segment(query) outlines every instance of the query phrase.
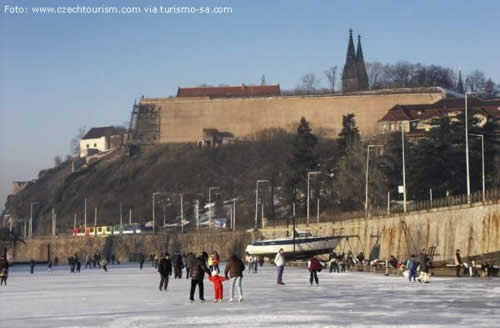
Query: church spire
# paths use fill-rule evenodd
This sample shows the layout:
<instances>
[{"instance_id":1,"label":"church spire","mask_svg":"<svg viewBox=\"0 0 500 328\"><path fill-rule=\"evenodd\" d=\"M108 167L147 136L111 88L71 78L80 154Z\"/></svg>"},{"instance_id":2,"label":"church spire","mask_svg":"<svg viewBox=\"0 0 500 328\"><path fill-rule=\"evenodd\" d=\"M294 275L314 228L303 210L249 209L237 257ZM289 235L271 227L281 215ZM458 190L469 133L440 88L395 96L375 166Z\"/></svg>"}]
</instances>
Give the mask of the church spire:
<instances>
[{"instance_id":1,"label":"church spire","mask_svg":"<svg viewBox=\"0 0 500 328\"><path fill-rule=\"evenodd\" d=\"M346 59L346 65L347 65L354 62L356 58L352 34L352 29L350 29L349 32L349 39L347 52Z\"/></svg>"},{"instance_id":2,"label":"church spire","mask_svg":"<svg viewBox=\"0 0 500 328\"><path fill-rule=\"evenodd\" d=\"M362 36L358 35L358 41L356 53L356 62L358 77L358 84L359 90L367 90L369 89L368 78L365 65L363 53L361 43L361 37Z\"/></svg>"},{"instance_id":3,"label":"church spire","mask_svg":"<svg viewBox=\"0 0 500 328\"><path fill-rule=\"evenodd\" d=\"M343 71L342 76L342 88L343 92L352 92L368 90L369 88L368 77L365 65L363 52L361 44L361 37L359 34L358 37L357 49L355 52L353 39L352 34L352 28L349 31L349 37L347 53L346 60Z\"/></svg>"},{"instance_id":4,"label":"church spire","mask_svg":"<svg viewBox=\"0 0 500 328\"><path fill-rule=\"evenodd\" d=\"M352 28L349 31L349 38L347 51L346 60L342 74L342 88L343 92L351 92L359 90L358 81L357 66L356 61L356 57L353 39L352 36Z\"/></svg>"},{"instance_id":5,"label":"church spire","mask_svg":"<svg viewBox=\"0 0 500 328\"><path fill-rule=\"evenodd\" d=\"M358 40L356 54L356 58L357 62L364 62L363 54L361 44L361 37L362 36L358 35Z\"/></svg>"}]
</instances>

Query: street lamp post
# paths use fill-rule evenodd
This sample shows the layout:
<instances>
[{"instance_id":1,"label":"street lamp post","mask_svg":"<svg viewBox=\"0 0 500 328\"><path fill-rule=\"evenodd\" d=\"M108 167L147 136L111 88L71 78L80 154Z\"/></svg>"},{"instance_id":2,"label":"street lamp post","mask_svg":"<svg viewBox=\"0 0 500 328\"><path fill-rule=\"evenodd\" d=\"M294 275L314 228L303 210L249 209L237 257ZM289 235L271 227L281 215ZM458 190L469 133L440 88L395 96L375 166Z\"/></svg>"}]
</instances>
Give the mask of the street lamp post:
<instances>
[{"instance_id":1,"label":"street lamp post","mask_svg":"<svg viewBox=\"0 0 500 328\"><path fill-rule=\"evenodd\" d=\"M164 205L163 207L163 231L165 235L166 233L166 209Z\"/></svg>"},{"instance_id":2,"label":"street lamp post","mask_svg":"<svg viewBox=\"0 0 500 328\"><path fill-rule=\"evenodd\" d=\"M181 215L181 233L185 232L184 231L184 218L183 201L183 195L181 192L180 197L180 203L181 209L180 207Z\"/></svg>"},{"instance_id":3,"label":"street lamp post","mask_svg":"<svg viewBox=\"0 0 500 328\"><path fill-rule=\"evenodd\" d=\"M468 129L468 104L467 97L469 93L467 91L465 94L465 111L464 109L465 115L465 133L466 153L466 163L467 193L467 201L470 205L471 200L470 197L470 177L469 162L469 158Z\"/></svg>"},{"instance_id":4,"label":"street lamp post","mask_svg":"<svg viewBox=\"0 0 500 328\"><path fill-rule=\"evenodd\" d=\"M51 228L52 236L55 237L55 210L53 206L51 213L52 213L52 224Z\"/></svg>"},{"instance_id":5,"label":"street lamp post","mask_svg":"<svg viewBox=\"0 0 500 328\"><path fill-rule=\"evenodd\" d=\"M383 147L383 145L368 145L367 148L367 157L366 170L365 189L365 216L368 217L368 194L369 186L368 188L369 174L369 160L370 148L381 147Z\"/></svg>"},{"instance_id":6,"label":"street lamp post","mask_svg":"<svg viewBox=\"0 0 500 328\"><path fill-rule=\"evenodd\" d=\"M401 127L402 147L402 164L403 184L403 203L404 213L408 212L407 211L407 198L406 179L405 158L405 147L404 134L404 130L403 121L401 121ZM409 126L412 122L418 121L418 119L414 119L416 120L409 120L408 122Z\"/></svg>"},{"instance_id":7,"label":"street lamp post","mask_svg":"<svg viewBox=\"0 0 500 328\"><path fill-rule=\"evenodd\" d=\"M232 207L232 229L234 233L236 230L236 198L233 198L232 201L233 202Z\"/></svg>"},{"instance_id":8,"label":"street lamp post","mask_svg":"<svg viewBox=\"0 0 500 328\"><path fill-rule=\"evenodd\" d=\"M211 205L211 191L219 189L219 187L215 186L213 187L209 187L209 194L208 192L209 198L209 205L208 222L208 228L210 232L211 226L211 210L212 212ZM214 205L214 213L215 211L215 203Z\"/></svg>"},{"instance_id":9,"label":"street lamp post","mask_svg":"<svg viewBox=\"0 0 500 328\"><path fill-rule=\"evenodd\" d=\"M152 197L152 212L153 230L153 235L155 232L155 196L159 195L165 192L153 192Z\"/></svg>"},{"instance_id":10,"label":"street lamp post","mask_svg":"<svg viewBox=\"0 0 500 328\"><path fill-rule=\"evenodd\" d=\"M270 181L266 179L261 179L263 180L257 180L256 183L256 201L255 218L255 228L257 231L258 225L258 202L259 198L258 194L259 188L259 183L265 183Z\"/></svg>"},{"instance_id":11,"label":"street lamp post","mask_svg":"<svg viewBox=\"0 0 500 328\"><path fill-rule=\"evenodd\" d=\"M86 236L87 224L87 198L84 198L84 233Z\"/></svg>"},{"instance_id":12,"label":"street lamp post","mask_svg":"<svg viewBox=\"0 0 500 328\"><path fill-rule=\"evenodd\" d=\"M196 227L198 233L199 231L199 200L195 200L195 211L194 211L196 222Z\"/></svg>"},{"instance_id":13,"label":"street lamp post","mask_svg":"<svg viewBox=\"0 0 500 328\"><path fill-rule=\"evenodd\" d=\"M120 201L120 234L124 233L123 232L123 217L122 204Z\"/></svg>"},{"instance_id":14,"label":"street lamp post","mask_svg":"<svg viewBox=\"0 0 500 328\"><path fill-rule=\"evenodd\" d=\"M96 206L94 213L94 234L97 235L97 215L98 211Z\"/></svg>"},{"instance_id":15,"label":"street lamp post","mask_svg":"<svg viewBox=\"0 0 500 328\"><path fill-rule=\"evenodd\" d=\"M30 205L30 214L29 231L29 235L30 239L32 238L33 234L33 205L36 205L40 203L38 202L34 202L32 201Z\"/></svg>"},{"instance_id":16,"label":"street lamp post","mask_svg":"<svg viewBox=\"0 0 500 328\"><path fill-rule=\"evenodd\" d=\"M313 175L320 174L320 172L318 171L310 171L312 172L307 172L307 224L309 224L310 220L310 176Z\"/></svg>"},{"instance_id":17,"label":"street lamp post","mask_svg":"<svg viewBox=\"0 0 500 328\"><path fill-rule=\"evenodd\" d=\"M476 94L478 92L465 92L465 106L464 110L465 114L465 133L466 155L466 161L467 191L467 200L470 205L471 200L470 191L470 177L469 156L469 140L468 135L469 137L468 128L468 95Z\"/></svg>"},{"instance_id":18,"label":"street lamp post","mask_svg":"<svg viewBox=\"0 0 500 328\"><path fill-rule=\"evenodd\" d=\"M482 160L482 199L484 203L485 201L485 167L484 148L484 135L482 134L472 134L472 133L469 135L481 138L481 142Z\"/></svg>"}]
</instances>

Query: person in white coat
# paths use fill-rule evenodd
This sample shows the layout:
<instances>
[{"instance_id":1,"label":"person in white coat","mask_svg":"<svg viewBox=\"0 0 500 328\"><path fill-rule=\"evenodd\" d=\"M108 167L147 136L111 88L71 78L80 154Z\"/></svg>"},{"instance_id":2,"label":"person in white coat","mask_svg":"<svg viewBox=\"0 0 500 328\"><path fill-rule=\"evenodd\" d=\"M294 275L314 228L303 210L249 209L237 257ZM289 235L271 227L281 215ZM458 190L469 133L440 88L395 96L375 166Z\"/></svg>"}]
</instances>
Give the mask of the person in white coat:
<instances>
[{"instance_id":1,"label":"person in white coat","mask_svg":"<svg viewBox=\"0 0 500 328\"><path fill-rule=\"evenodd\" d=\"M283 272L285 264L285 258L283 254L284 252L285 251L281 248L275 257L274 262L277 267L277 284L280 285L285 285L282 280Z\"/></svg>"},{"instance_id":2,"label":"person in white coat","mask_svg":"<svg viewBox=\"0 0 500 328\"><path fill-rule=\"evenodd\" d=\"M246 253L245 260L247 264L249 274L250 273L252 273L253 269L253 256L251 255L247 252Z\"/></svg>"}]
</instances>

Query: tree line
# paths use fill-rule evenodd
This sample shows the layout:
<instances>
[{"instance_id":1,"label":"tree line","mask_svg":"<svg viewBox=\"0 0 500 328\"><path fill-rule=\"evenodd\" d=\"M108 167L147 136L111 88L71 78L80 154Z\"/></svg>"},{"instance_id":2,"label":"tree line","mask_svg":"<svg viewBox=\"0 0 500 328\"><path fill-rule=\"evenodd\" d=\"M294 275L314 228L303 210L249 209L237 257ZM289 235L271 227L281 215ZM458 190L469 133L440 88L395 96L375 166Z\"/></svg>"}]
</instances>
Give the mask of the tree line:
<instances>
[{"instance_id":1,"label":"tree line","mask_svg":"<svg viewBox=\"0 0 500 328\"><path fill-rule=\"evenodd\" d=\"M288 166L289 174L285 183L288 202L295 201L303 207L307 193L307 171L321 171L320 175L313 179L311 198L319 197L323 208L340 211L354 211L363 209L365 202L365 185L368 144L378 144L384 146L370 151L369 180L369 204L374 207L386 207L388 192L393 200L402 200L402 195L398 193L398 186L402 186L402 141L400 132L363 140L356 125L355 114L343 115L343 127L337 140L329 141L321 141L313 134L310 126L306 119L302 118L295 137L291 159ZM431 131L424 137L406 140L405 145L407 195L410 201L428 200L431 187L436 198L466 193L465 126L464 115L460 115L453 121L447 117L433 120ZM496 188L500 186L498 152L500 143L497 137L495 123L490 121L481 126L476 118L469 117L470 134L484 134L486 188ZM479 139L471 136L469 146L470 154L471 191L482 190L481 144ZM328 142L328 150L318 145Z\"/></svg>"},{"instance_id":2,"label":"tree line","mask_svg":"<svg viewBox=\"0 0 500 328\"><path fill-rule=\"evenodd\" d=\"M428 87L437 86L452 90L462 94L466 91L475 92L479 93L483 98L491 98L500 97L500 85L496 83L482 71L474 70L466 74L462 78L461 73L449 68L437 65L425 65L418 63L410 63L405 61L401 61L393 64L384 64L380 62L366 62L366 69L369 82L370 90L374 90L390 88ZM341 71L337 78L337 66L333 66L323 72L324 78L319 75L310 72L303 75L300 80L296 88L292 90L283 90L281 94L288 95L313 95L330 94L342 89L338 87L337 81L343 76Z\"/></svg>"}]
</instances>

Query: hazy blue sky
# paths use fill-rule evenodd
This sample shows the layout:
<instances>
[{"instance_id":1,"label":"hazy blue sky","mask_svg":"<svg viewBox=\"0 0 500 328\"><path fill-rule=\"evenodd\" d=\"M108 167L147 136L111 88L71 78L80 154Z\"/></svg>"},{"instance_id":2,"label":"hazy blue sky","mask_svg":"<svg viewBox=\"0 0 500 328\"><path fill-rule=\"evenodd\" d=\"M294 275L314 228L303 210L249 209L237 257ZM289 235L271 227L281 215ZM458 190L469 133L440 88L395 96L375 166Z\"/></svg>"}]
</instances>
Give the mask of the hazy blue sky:
<instances>
[{"instance_id":1,"label":"hazy blue sky","mask_svg":"<svg viewBox=\"0 0 500 328\"><path fill-rule=\"evenodd\" d=\"M260 83L261 74L265 74L268 84L279 83L283 89L294 88L304 73L313 72L322 77L324 69L336 65L341 69L344 62L349 28L362 35L365 60L392 63L401 60L448 66L455 69L461 65L466 73L478 68L500 83L500 1L358 1L202 0L198 1L182 0L122 0L0 0L1 7L0 20L1 41L0 54L0 210L10 190L10 181L35 178L39 170L52 166L54 156L69 154L69 142L80 126L92 127L121 124L129 119L134 99L142 96L173 96L178 86L195 86L201 84L223 84ZM77 4L91 6L150 6L231 6L234 13L226 15L179 14L175 15L12 15L3 13L6 5L26 7L30 11L32 6L72 6Z\"/></svg>"}]
</instances>

